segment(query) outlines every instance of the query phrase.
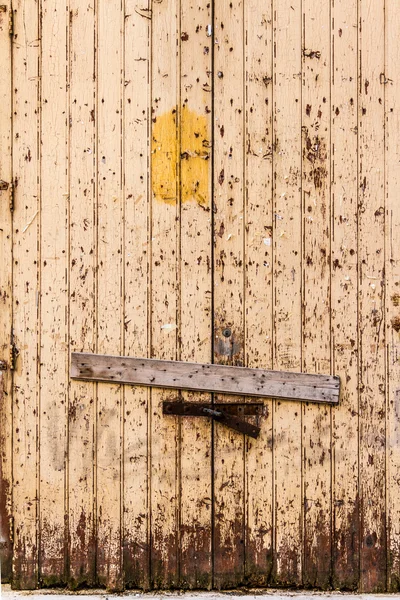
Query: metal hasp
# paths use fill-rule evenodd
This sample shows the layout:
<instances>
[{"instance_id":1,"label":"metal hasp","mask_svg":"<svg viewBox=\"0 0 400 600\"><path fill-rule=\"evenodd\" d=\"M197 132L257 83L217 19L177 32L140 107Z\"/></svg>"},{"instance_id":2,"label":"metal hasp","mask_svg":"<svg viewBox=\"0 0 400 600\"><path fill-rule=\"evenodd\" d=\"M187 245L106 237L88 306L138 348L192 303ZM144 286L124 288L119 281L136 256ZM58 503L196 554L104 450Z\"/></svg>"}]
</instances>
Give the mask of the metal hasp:
<instances>
[{"instance_id":1,"label":"metal hasp","mask_svg":"<svg viewBox=\"0 0 400 600\"><path fill-rule=\"evenodd\" d=\"M208 417L220 423L245 435L255 438L259 437L260 427L252 424L239 417L243 416L261 416L263 413L263 403L251 403L247 404L231 403L216 404L191 402L163 402L163 414L168 415L192 417Z\"/></svg>"}]
</instances>

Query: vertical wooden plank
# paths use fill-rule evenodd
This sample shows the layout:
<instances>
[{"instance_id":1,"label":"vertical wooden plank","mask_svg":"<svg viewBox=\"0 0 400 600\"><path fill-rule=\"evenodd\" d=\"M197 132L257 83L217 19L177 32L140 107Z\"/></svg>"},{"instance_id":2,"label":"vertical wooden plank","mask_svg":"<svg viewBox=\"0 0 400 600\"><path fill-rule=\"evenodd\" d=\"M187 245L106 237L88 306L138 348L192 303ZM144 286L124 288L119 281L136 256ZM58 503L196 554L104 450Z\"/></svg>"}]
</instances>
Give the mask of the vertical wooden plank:
<instances>
[{"instance_id":1,"label":"vertical wooden plank","mask_svg":"<svg viewBox=\"0 0 400 600\"><path fill-rule=\"evenodd\" d=\"M214 313L213 317L214 337L214 362L221 364L244 365L244 206L244 52L244 6L242 0L234 0L228 3L216 3L214 17L214 91L215 95L214 104L214 203ZM216 424L214 431L214 584L218 588L237 587L244 579L244 437ZM229 398L215 397L218 402Z\"/></svg>"},{"instance_id":2,"label":"vertical wooden plank","mask_svg":"<svg viewBox=\"0 0 400 600\"><path fill-rule=\"evenodd\" d=\"M368 0L360 0L359 11L360 24L359 51L360 56L359 103L359 258L359 336L360 370L359 378L360 394L360 472L361 494L361 574L360 589L365 592L383 591L386 587L386 530L385 491L386 462L385 421L386 414L385 399L385 321L384 308L385 288L384 275L385 246L384 241L385 219L384 172L385 161L384 128L384 0L372 3Z\"/></svg>"},{"instance_id":3,"label":"vertical wooden plank","mask_svg":"<svg viewBox=\"0 0 400 600\"><path fill-rule=\"evenodd\" d=\"M181 2L181 27L180 44L181 48L180 101L180 166L181 180L180 189L181 211L181 315L180 360L197 362L212 362L211 301L212 286L211 231L211 193L212 157L211 153L212 59L212 41L208 28L212 24L211 4L205 0L198 2ZM212 469L211 424L209 419L183 419L180 424L181 505L180 514L180 586L184 588L210 588L212 584L212 536L211 475ZM181 393L183 400L210 402L212 397L208 394Z\"/></svg>"},{"instance_id":4,"label":"vertical wooden plank","mask_svg":"<svg viewBox=\"0 0 400 600\"><path fill-rule=\"evenodd\" d=\"M151 100L152 122L151 141L152 145L151 176L152 193L151 214L151 283L152 318L151 323L151 357L176 360L179 322L179 231L178 176L179 124L177 111L179 104L178 88L179 4L176 0L166 0L161 3L152 3L152 93ZM177 461L178 457L178 418L166 418L162 413L162 404L164 400L177 398L175 391L152 390L151 395L151 461L150 465L151 479L151 583L153 588L168 588L178 585L178 529L179 487Z\"/></svg>"},{"instance_id":5,"label":"vertical wooden plank","mask_svg":"<svg viewBox=\"0 0 400 600\"><path fill-rule=\"evenodd\" d=\"M122 258L122 230L123 208L121 169L121 96L122 36L124 16L120 0L98 3L97 18L97 136L97 216L98 220L97 243L98 278L97 283L97 352L121 354L123 341L123 281ZM121 500L122 394L121 386L99 384L97 402L97 459L96 463L97 507L97 574L99 583L109 589L118 590L122 588L121 521Z\"/></svg>"},{"instance_id":6,"label":"vertical wooden plank","mask_svg":"<svg viewBox=\"0 0 400 600\"><path fill-rule=\"evenodd\" d=\"M12 485L12 379L10 369L10 351L12 320L12 212L10 208L12 175L12 82L11 39L9 29L9 21L12 14L11 3L3 7L0 13L0 55L2 59L2 75L0 81L0 189L0 267L0 359L5 370L0 373L0 523L0 561L2 582L10 581L12 568L11 521Z\"/></svg>"},{"instance_id":7,"label":"vertical wooden plank","mask_svg":"<svg viewBox=\"0 0 400 600\"><path fill-rule=\"evenodd\" d=\"M273 265L272 250L272 110L273 106L272 89L272 2L262 5L256 0L245 3L245 152L245 298L245 365L250 367L272 368L272 276ZM272 514L273 510L272 417L272 404L266 407L265 413L260 422L262 434L257 441L246 438L246 481L245 574L246 582L251 585L267 586L272 569Z\"/></svg>"},{"instance_id":8,"label":"vertical wooden plank","mask_svg":"<svg viewBox=\"0 0 400 600\"><path fill-rule=\"evenodd\" d=\"M95 259L96 255L95 238L95 174L94 165L95 135L94 32L95 22L94 7L90 0L71 0L69 7L69 175L69 267L70 277L69 286L70 308L69 333L71 351L95 351ZM94 487L94 465L93 461L95 414L95 387L91 383L71 381L68 411L68 497L69 519L69 585L73 588L85 585L95 585L95 542Z\"/></svg>"},{"instance_id":9,"label":"vertical wooden plank","mask_svg":"<svg viewBox=\"0 0 400 600\"><path fill-rule=\"evenodd\" d=\"M388 587L391 592L400 590L400 500L398 480L400 467L400 257L399 250L400 228L400 204L398 198L398 192L400 180L400 167L399 162L400 146L398 133L400 125L400 81L399 77L400 51L398 40L400 17L397 4L391 0L387 0L385 16L386 46L386 88L385 116L386 128L386 209L387 218L385 236L386 250L385 273L387 285L386 292L386 304L387 358L386 371L388 402L387 429L387 451L388 469L387 480L388 540L389 544Z\"/></svg>"},{"instance_id":10,"label":"vertical wooden plank","mask_svg":"<svg viewBox=\"0 0 400 600\"><path fill-rule=\"evenodd\" d=\"M330 344L330 221L331 216L330 199L330 36L331 26L329 0L324 0L317 4L312 0L303 0L303 63L302 122L303 145L302 152L303 236L303 329L302 369L306 372L330 373L331 367ZM304 546L303 584L325 589L329 586L331 573L331 410L329 406L310 406L304 405L302 418L303 440Z\"/></svg>"},{"instance_id":11,"label":"vertical wooden plank","mask_svg":"<svg viewBox=\"0 0 400 600\"><path fill-rule=\"evenodd\" d=\"M149 188L150 72L150 33L151 21L144 16L150 12L150 2L145 2L140 5L145 14L138 14L136 1L127 0L125 4L124 97L123 101L124 127L123 131L124 147L123 153L125 217L124 242L125 297L124 320L124 355L139 356L149 356L149 334L148 330L149 310L149 269L150 257L149 234L149 219L150 207ZM123 537L125 586L133 588L149 588L149 559L148 444L149 390L145 388L124 386L124 435L123 458L124 480L123 488L124 528Z\"/></svg>"},{"instance_id":12,"label":"vertical wooden plank","mask_svg":"<svg viewBox=\"0 0 400 600\"><path fill-rule=\"evenodd\" d=\"M38 130L39 102L39 53L40 49L38 19L38 5L24 0L15 0L14 7L13 79L14 96L13 105L13 172L15 180L15 206L13 222L13 334L14 354L19 353L14 374L13 425L13 495L14 531L13 587L21 589L35 589L38 579L38 556L37 533L38 501L38 458L37 454L38 400L38 306L39 302L38 267L40 253L38 224L39 200Z\"/></svg>"},{"instance_id":13,"label":"vertical wooden plank","mask_svg":"<svg viewBox=\"0 0 400 600\"><path fill-rule=\"evenodd\" d=\"M68 222L67 213L68 186L67 177L67 132L66 55L67 13L64 6L60 6L55 0L42 0L41 8L41 176L40 221L41 240L40 309L40 426L39 430L40 446L39 526L40 530L39 565L41 585L48 586L65 583L66 579L65 547L66 543L65 517L65 487L67 368L68 361L67 346L67 326L68 312L67 279Z\"/></svg>"},{"instance_id":14,"label":"vertical wooden plank","mask_svg":"<svg viewBox=\"0 0 400 600\"><path fill-rule=\"evenodd\" d=\"M274 39L273 109L274 113L273 134L273 216L273 296L274 300L273 369L300 371L301 365L301 166L301 0L289 4L273 1ZM302 581L302 548L301 407L296 403L275 401L273 409L274 479L275 507L274 528L275 563L274 568L274 581L281 585L300 585Z\"/></svg>"},{"instance_id":15,"label":"vertical wooden plank","mask_svg":"<svg viewBox=\"0 0 400 600\"><path fill-rule=\"evenodd\" d=\"M332 216L332 280L331 311L333 362L333 372L341 377L341 402L333 411L333 540L333 584L335 588L356 589L359 581L359 537L360 533L358 487L358 385L357 255L357 123L358 119L357 112L357 1L334 0L332 4L332 67L331 90Z\"/></svg>"}]
</instances>

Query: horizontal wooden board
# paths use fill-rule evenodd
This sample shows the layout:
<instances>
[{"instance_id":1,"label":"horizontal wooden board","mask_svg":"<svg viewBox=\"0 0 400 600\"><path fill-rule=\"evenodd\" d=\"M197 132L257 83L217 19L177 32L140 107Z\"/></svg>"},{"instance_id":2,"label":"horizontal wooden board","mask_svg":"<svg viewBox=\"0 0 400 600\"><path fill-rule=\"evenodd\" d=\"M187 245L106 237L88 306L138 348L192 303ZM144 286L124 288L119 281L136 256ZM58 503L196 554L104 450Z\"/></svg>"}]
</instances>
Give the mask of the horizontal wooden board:
<instances>
[{"instance_id":1,"label":"horizontal wooden board","mask_svg":"<svg viewBox=\"0 0 400 600\"><path fill-rule=\"evenodd\" d=\"M231 366L193 363L152 359L113 356L83 353L71 353L71 377L78 380L112 382L142 385L154 387L169 388L263 397L272 397L284 399L293 399L311 402L337 403L339 399L340 383L339 377L335 376L274 371Z\"/></svg>"}]
</instances>

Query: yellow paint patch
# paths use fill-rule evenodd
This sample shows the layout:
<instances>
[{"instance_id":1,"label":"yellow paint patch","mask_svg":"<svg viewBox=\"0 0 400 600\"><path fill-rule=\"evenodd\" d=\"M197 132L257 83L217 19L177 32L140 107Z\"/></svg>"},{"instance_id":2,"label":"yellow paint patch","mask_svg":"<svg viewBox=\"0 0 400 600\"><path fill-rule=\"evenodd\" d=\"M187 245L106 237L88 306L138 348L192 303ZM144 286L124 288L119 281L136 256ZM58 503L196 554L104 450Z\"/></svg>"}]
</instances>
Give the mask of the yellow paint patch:
<instances>
[{"instance_id":1,"label":"yellow paint patch","mask_svg":"<svg viewBox=\"0 0 400 600\"><path fill-rule=\"evenodd\" d=\"M177 178L178 167L177 163L178 151L178 147L177 112L174 110L157 117L156 121L153 125L152 130L152 187L154 196L159 200L172 203L176 203L179 188Z\"/></svg>"},{"instance_id":2,"label":"yellow paint patch","mask_svg":"<svg viewBox=\"0 0 400 600\"><path fill-rule=\"evenodd\" d=\"M211 143L208 128L208 120L206 116L197 114L184 107L178 121L176 109L158 117L152 128L152 187L154 196L158 200L169 203L175 203L179 197L183 203L192 200L204 206L208 205L210 196L210 183L209 179L210 167L210 151ZM180 132L178 129L180 123Z\"/></svg>"}]
</instances>

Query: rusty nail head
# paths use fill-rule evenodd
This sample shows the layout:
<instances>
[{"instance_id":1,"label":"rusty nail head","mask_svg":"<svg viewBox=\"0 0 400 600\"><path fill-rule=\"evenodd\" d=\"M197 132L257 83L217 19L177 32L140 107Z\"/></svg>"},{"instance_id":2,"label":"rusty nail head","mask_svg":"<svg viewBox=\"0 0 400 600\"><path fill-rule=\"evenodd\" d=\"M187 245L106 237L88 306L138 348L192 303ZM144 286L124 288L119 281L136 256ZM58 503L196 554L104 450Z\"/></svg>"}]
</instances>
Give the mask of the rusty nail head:
<instances>
[{"instance_id":1,"label":"rusty nail head","mask_svg":"<svg viewBox=\"0 0 400 600\"><path fill-rule=\"evenodd\" d=\"M224 337L230 337L232 332L230 328L225 328L222 332Z\"/></svg>"}]
</instances>

